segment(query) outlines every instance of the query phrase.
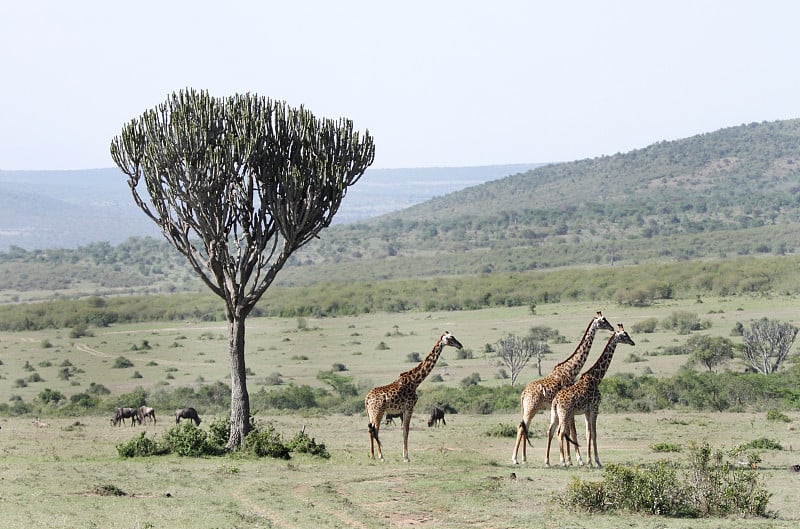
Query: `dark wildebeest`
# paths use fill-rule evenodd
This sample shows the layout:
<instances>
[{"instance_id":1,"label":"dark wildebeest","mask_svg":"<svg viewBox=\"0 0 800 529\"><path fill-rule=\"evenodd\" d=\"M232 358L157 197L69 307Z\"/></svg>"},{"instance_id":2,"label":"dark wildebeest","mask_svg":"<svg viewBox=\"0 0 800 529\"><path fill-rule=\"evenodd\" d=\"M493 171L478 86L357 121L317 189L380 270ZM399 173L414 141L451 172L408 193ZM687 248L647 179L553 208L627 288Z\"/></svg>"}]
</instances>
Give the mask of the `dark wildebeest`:
<instances>
[{"instance_id":1,"label":"dark wildebeest","mask_svg":"<svg viewBox=\"0 0 800 529\"><path fill-rule=\"evenodd\" d=\"M428 428L436 425L437 427L440 420L444 426L446 426L445 415L445 411L441 408L435 406L432 411L430 417L428 421Z\"/></svg>"},{"instance_id":2,"label":"dark wildebeest","mask_svg":"<svg viewBox=\"0 0 800 529\"><path fill-rule=\"evenodd\" d=\"M125 419L130 418L131 420L131 426L135 426L136 421L138 418L137 414L138 410L134 408L124 407L126 408L116 408L114 417L111 420L112 425L120 426L120 422L125 423Z\"/></svg>"},{"instance_id":3,"label":"dark wildebeest","mask_svg":"<svg viewBox=\"0 0 800 529\"><path fill-rule=\"evenodd\" d=\"M137 413L139 423L143 425L145 418L150 418L153 424L156 425L156 420L155 411L153 408L145 406L140 406Z\"/></svg>"},{"instance_id":4,"label":"dark wildebeest","mask_svg":"<svg viewBox=\"0 0 800 529\"><path fill-rule=\"evenodd\" d=\"M182 409L176 410L176 424L180 422L180 419L190 419L194 421L196 426L200 426L201 420L198 415L195 409L191 407L187 407Z\"/></svg>"},{"instance_id":5,"label":"dark wildebeest","mask_svg":"<svg viewBox=\"0 0 800 529\"><path fill-rule=\"evenodd\" d=\"M402 421L403 414L401 413L394 414L390 413L387 413L385 419L385 424L387 425L392 424L393 426L394 422L394 418L401 418Z\"/></svg>"}]
</instances>

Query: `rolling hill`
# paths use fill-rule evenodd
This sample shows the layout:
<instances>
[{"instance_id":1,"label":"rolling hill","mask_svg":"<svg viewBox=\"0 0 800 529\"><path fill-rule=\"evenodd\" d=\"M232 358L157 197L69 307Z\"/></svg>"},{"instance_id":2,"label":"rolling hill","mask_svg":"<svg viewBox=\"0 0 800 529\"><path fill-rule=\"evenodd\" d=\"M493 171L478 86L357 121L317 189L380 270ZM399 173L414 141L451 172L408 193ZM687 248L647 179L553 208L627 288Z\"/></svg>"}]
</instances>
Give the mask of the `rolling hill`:
<instances>
[{"instance_id":1,"label":"rolling hill","mask_svg":"<svg viewBox=\"0 0 800 529\"><path fill-rule=\"evenodd\" d=\"M124 173L115 168L66 171L0 171L0 251L15 247L27 250L44 249L67 249L89 244L104 242L116 245L131 237L161 237L154 224L134 205ZM534 163L475 167L388 169L370 169L348 193L335 219L336 224L351 223L399 210L451 192L540 166Z\"/></svg>"},{"instance_id":2,"label":"rolling hill","mask_svg":"<svg viewBox=\"0 0 800 529\"><path fill-rule=\"evenodd\" d=\"M277 279L281 286L299 286L322 282L375 282L391 279L466 276L495 273L509 274L566 267L592 267L695 260L723 260L741 256L781 255L794 254L800 245L800 119L743 125L608 156L542 166L461 189L412 206L361 221L335 225L322 232L321 238L295 254ZM134 239L118 245L94 243L75 249L29 251L19 248L0 254L3 291L44 290L98 285L104 289L201 289L176 252L161 241ZM387 174L387 189L365 202L390 201L396 186L405 180L398 174Z\"/></svg>"}]
</instances>

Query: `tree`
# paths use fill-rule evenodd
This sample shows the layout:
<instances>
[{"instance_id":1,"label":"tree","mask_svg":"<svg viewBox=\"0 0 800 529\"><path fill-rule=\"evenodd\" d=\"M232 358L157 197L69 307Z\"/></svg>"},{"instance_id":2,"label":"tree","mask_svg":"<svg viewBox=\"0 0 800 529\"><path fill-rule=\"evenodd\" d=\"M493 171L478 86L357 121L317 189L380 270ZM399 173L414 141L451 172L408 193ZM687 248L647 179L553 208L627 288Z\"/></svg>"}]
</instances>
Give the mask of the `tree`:
<instances>
[{"instance_id":1,"label":"tree","mask_svg":"<svg viewBox=\"0 0 800 529\"><path fill-rule=\"evenodd\" d=\"M710 373L714 372L714 368L728 360L733 358L734 345L730 339L722 337L716 337L694 334L687 341L684 347L689 354L689 365L701 364L705 366Z\"/></svg>"},{"instance_id":2,"label":"tree","mask_svg":"<svg viewBox=\"0 0 800 529\"><path fill-rule=\"evenodd\" d=\"M520 338L512 334L504 338L498 341L495 349L500 360L510 371L511 386L513 386L522 369L524 368L533 356L537 356L540 366L541 356L549 351L549 347L544 343L536 340L530 336Z\"/></svg>"},{"instance_id":3,"label":"tree","mask_svg":"<svg viewBox=\"0 0 800 529\"><path fill-rule=\"evenodd\" d=\"M355 184L374 160L374 143L368 131L360 136L349 119L316 119L308 110L249 94L214 99L207 92L189 89L172 94L165 102L129 122L111 142L111 157L127 177L134 201L145 214L159 226L165 238L182 254L207 286L224 301L228 325L231 380L231 429L226 449L238 449L251 427L249 398L246 385L245 348L245 319L293 253L309 242L330 224L350 185Z\"/></svg>"},{"instance_id":4,"label":"tree","mask_svg":"<svg viewBox=\"0 0 800 529\"><path fill-rule=\"evenodd\" d=\"M763 318L752 323L749 329L743 330L743 355L746 361L757 371L764 374L768 374L776 371L787 357L798 333L798 328L788 323Z\"/></svg>"}]
</instances>

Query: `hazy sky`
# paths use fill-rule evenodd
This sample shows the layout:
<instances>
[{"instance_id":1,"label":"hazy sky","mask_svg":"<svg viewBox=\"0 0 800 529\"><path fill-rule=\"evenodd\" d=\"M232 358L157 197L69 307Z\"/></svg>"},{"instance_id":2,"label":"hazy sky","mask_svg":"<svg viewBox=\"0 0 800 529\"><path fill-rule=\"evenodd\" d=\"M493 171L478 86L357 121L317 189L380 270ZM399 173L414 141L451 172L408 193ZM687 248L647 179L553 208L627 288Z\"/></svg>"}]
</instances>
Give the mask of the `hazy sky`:
<instances>
[{"instance_id":1,"label":"hazy sky","mask_svg":"<svg viewBox=\"0 0 800 529\"><path fill-rule=\"evenodd\" d=\"M375 168L461 166L573 160L641 148L658 141L677 139L744 123L800 117L800 2L763 0L567 1L317 1L157 0L119 1L7 0L0 6L0 169L73 169L113 167L107 148L124 123L165 100L169 94L187 87L209 90L214 97L249 92L307 107L318 117L348 117L375 137Z\"/></svg>"}]
</instances>

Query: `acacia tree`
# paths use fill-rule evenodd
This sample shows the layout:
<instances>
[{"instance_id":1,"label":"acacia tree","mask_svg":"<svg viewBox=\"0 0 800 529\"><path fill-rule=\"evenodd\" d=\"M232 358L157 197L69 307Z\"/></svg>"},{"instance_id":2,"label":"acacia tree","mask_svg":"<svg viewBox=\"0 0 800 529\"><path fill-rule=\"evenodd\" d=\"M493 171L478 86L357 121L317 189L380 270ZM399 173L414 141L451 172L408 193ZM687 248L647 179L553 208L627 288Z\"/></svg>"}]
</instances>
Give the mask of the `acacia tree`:
<instances>
[{"instance_id":1,"label":"acacia tree","mask_svg":"<svg viewBox=\"0 0 800 529\"><path fill-rule=\"evenodd\" d=\"M709 373L714 372L714 368L728 360L734 358L734 344L730 339L723 337L694 334L687 340L684 348L689 354L689 359L688 363L691 365L700 364L706 367Z\"/></svg>"},{"instance_id":2,"label":"acacia tree","mask_svg":"<svg viewBox=\"0 0 800 529\"><path fill-rule=\"evenodd\" d=\"M533 336L519 337L511 334L497 342L496 353L500 360L510 371L511 385L513 386L517 378L522 370L533 357L537 356L537 363L540 367L542 355L549 352L549 347L545 343L538 341Z\"/></svg>"},{"instance_id":3,"label":"acacia tree","mask_svg":"<svg viewBox=\"0 0 800 529\"><path fill-rule=\"evenodd\" d=\"M787 357L798 333L798 328L790 324L766 318L762 318L752 323L749 330L744 330L742 335L743 341L743 355L746 361L758 372L765 374L769 374L776 371Z\"/></svg>"},{"instance_id":4,"label":"acacia tree","mask_svg":"<svg viewBox=\"0 0 800 529\"><path fill-rule=\"evenodd\" d=\"M230 435L226 449L238 448L250 429L250 407L245 374L245 320L294 251L308 243L329 225L350 185L355 184L374 160L374 143L368 131L360 136L349 119L316 119L308 110L249 94L214 99L205 91L189 89L172 94L166 101L129 122L111 142L111 156L127 178L136 205L159 226L165 238L184 256L205 284L224 301L228 325L231 384Z\"/></svg>"}]
</instances>

